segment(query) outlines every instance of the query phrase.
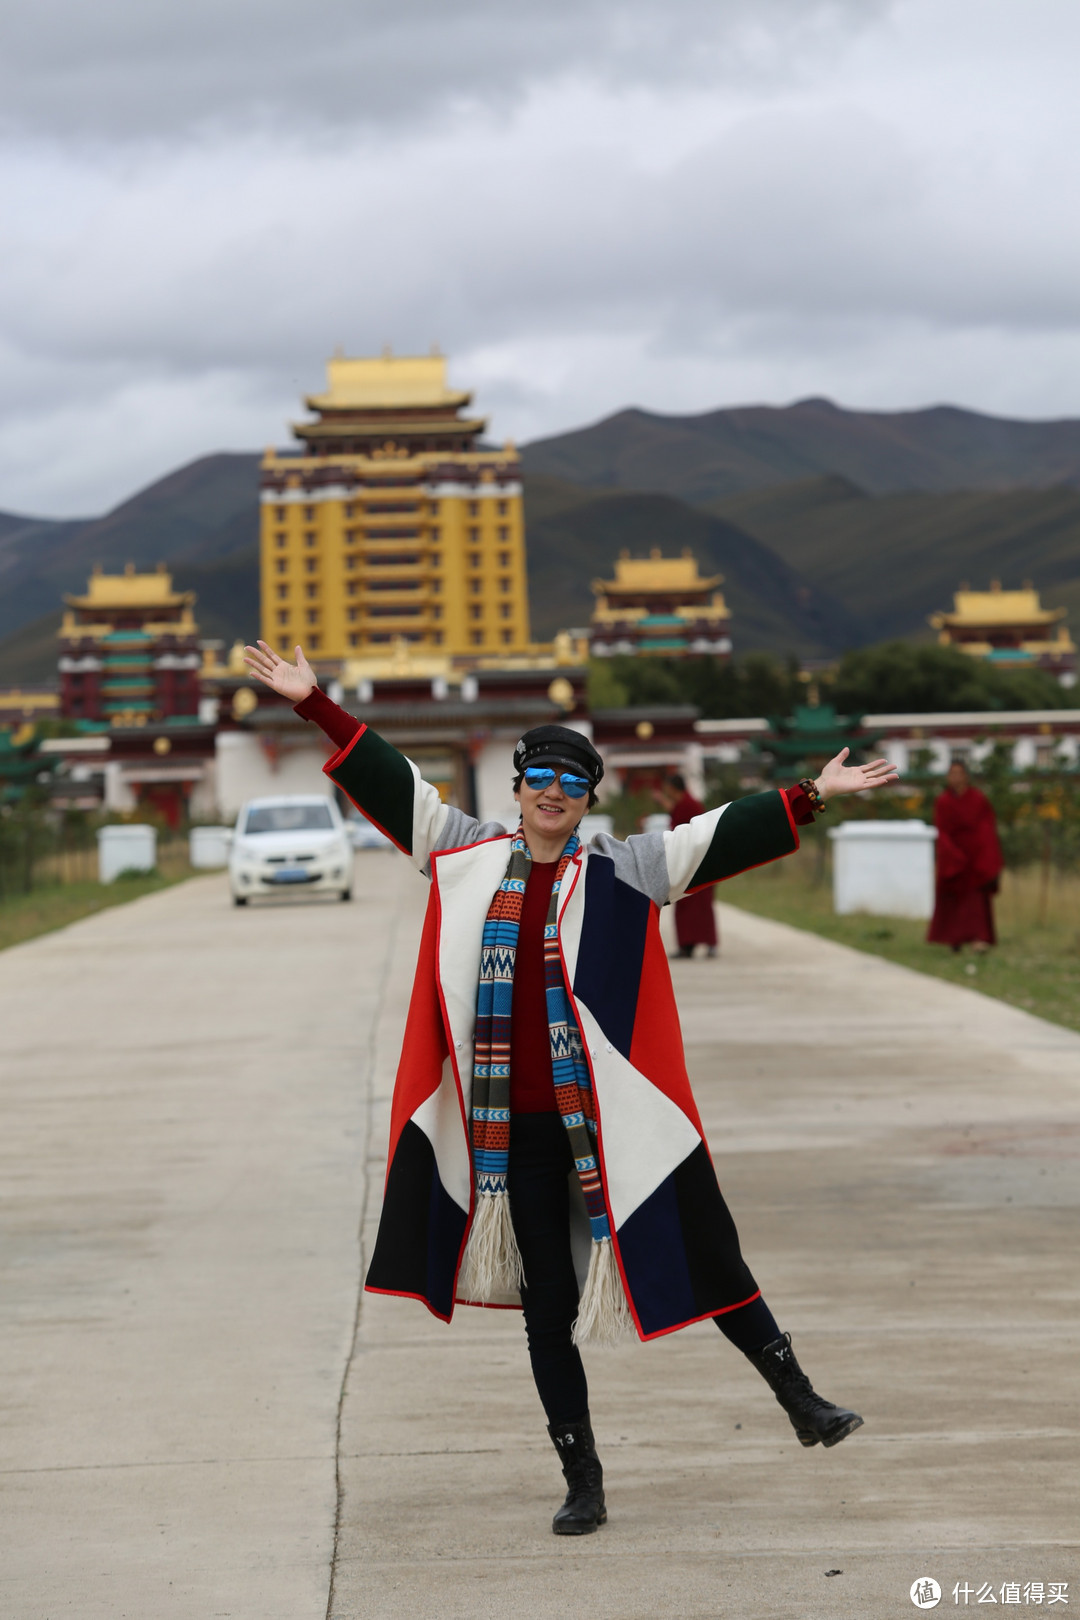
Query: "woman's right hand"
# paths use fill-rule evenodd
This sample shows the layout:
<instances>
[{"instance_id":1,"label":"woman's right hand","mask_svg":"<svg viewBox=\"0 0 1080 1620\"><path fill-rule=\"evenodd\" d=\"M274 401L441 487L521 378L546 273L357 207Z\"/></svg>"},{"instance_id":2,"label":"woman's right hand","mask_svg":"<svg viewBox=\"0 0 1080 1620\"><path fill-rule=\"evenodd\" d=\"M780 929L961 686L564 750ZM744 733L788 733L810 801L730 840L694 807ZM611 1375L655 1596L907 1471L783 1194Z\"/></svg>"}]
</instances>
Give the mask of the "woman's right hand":
<instances>
[{"instance_id":1,"label":"woman's right hand","mask_svg":"<svg viewBox=\"0 0 1080 1620\"><path fill-rule=\"evenodd\" d=\"M252 675L295 705L304 700L317 686L317 678L308 663L300 646L295 647L296 664L292 664L284 660L266 643L260 640L257 645L244 647L244 659Z\"/></svg>"}]
</instances>

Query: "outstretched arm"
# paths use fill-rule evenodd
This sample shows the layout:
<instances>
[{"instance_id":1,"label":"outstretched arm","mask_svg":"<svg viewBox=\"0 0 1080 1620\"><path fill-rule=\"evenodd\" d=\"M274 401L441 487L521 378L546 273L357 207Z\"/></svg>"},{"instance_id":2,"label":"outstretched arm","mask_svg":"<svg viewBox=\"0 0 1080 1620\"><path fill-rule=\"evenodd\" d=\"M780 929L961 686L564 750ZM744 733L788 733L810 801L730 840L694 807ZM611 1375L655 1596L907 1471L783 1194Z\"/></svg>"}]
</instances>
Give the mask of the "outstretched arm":
<instances>
[{"instance_id":1,"label":"outstretched arm","mask_svg":"<svg viewBox=\"0 0 1080 1620\"><path fill-rule=\"evenodd\" d=\"M792 808L792 789L785 793L769 792L752 795L696 817L688 823L663 834L671 899L793 852L799 845ZM836 797L880 787L900 780L896 767L881 758L864 766L850 767L845 764L850 752L846 748L825 766L815 784L823 804ZM798 820L811 819L809 812ZM798 796L807 804L804 793Z\"/></svg>"},{"instance_id":2,"label":"outstretched arm","mask_svg":"<svg viewBox=\"0 0 1080 1620\"><path fill-rule=\"evenodd\" d=\"M899 781L899 774L897 767L881 758L863 766L848 767L845 763L851 751L845 747L837 756L826 764L815 784L824 802L836 797L877 788Z\"/></svg>"},{"instance_id":3,"label":"outstretched arm","mask_svg":"<svg viewBox=\"0 0 1080 1620\"><path fill-rule=\"evenodd\" d=\"M437 790L422 779L416 766L371 729L347 714L318 691L317 680L300 647L295 648L296 663L291 665L262 640L254 647L245 647L245 660L254 677L292 702L305 719L315 720L338 747L323 769L365 815L423 870L452 813L440 800Z\"/></svg>"},{"instance_id":4,"label":"outstretched arm","mask_svg":"<svg viewBox=\"0 0 1080 1620\"><path fill-rule=\"evenodd\" d=\"M244 646L244 660L253 676L293 704L301 703L317 686L317 678L308 663L300 645L294 647L296 663L291 664L281 657L265 641L259 640L256 646Z\"/></svg>"}]
</instances>

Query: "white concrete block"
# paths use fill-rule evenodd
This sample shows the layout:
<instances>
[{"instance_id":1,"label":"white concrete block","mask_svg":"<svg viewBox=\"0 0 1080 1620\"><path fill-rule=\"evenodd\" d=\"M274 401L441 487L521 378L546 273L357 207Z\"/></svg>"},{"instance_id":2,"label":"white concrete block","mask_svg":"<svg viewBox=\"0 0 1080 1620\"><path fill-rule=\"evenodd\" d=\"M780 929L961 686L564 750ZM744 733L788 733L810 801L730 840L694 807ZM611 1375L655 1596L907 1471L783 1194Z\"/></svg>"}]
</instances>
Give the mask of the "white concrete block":
<instances>
[{"instance_id":1,"label":"white concrete block","mask_svg":"<svg viewBox=\"0 0 1080 1620\"><path fill-rule=\"evenodd\" d=\"M833 844L833 888L835 912L840 915L862 912L873 915L924 918L931 917L934 903L934 846L938 830L919 820L901 821L847 822L828 831Z\"/></svg>"},{"instance_id":2,"label":"white concrete block","mask_svg":"<svg viewBox=\"0 0 1080 1620\"><path fill-rule=\"evenodd\" d=\"M121 824L102 827L98 830L99 882L111 883L124 871L152 871L156 865L156 831L153 826L144 824Z\"/></svg>"},{"instance_id":3,"label":"white concrete block","mask_svg":"<svg viewBox=\"0 0 1080 1620\"><path fill-rule=\"evenodd\" d=\"M207 869L225 868L228 864L232 830L224 826L204 826L192 827L189 838L189 862L194 868Z\"/></svg>"}]
</instances>

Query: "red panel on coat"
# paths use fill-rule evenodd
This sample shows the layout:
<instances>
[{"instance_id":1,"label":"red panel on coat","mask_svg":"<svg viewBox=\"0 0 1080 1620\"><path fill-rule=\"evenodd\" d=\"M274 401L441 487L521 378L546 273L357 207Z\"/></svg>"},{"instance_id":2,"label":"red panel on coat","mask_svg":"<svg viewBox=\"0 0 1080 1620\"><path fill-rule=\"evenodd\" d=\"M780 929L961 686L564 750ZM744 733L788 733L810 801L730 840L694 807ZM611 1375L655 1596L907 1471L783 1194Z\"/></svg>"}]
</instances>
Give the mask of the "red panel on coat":
<instances>
[{"instance_id":1,"label":"red panel on coat","mask_svg":"<svg viewBox=\"0 0 1080 1620\"><path fill-rule=\"evenodd\" d=\"M631 1065L683 1111L701 1133L702 1128L686 1069L681 1033L678 1023L667 955L660 933L658 913L654 910L647 928L632 1041L629 1056Z\"/></svg>"},{"instance_id":2,"label":"red panel on coat","mask_svg":"<svg viewBox=\"0 0 1080 1620\"><path fill-rule=\"evenodd\" d=\"M388 1158L388 1170L404 1126L423 1102L436 1091L442 1079L443 1065L449 1052L438 991L438 909L433 888L427 909L393 1097Z\"/></svg>"}]
</instances>

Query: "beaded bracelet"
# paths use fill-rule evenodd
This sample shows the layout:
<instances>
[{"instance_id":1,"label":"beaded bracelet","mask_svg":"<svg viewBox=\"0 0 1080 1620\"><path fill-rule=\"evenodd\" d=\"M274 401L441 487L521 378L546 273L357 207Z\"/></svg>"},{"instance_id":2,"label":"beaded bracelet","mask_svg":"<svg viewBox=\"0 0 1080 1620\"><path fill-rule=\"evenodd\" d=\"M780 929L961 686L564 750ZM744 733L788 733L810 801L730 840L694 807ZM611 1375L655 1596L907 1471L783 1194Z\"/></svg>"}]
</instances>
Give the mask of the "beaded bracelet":
<instances>
[{"instance_id":1,"label":"beaded bracelet","mask_svg":"<svg viewBox=\"0 0 1080 1620\"><path fill-rule=\"evenodd\" d=\"M799 781L798 785L805 793L809 799L812 811L816 814L821 814L826 810L827 806L820 793L814 780L810 778L804 778Z\"/></svg>"}]
</instances>

